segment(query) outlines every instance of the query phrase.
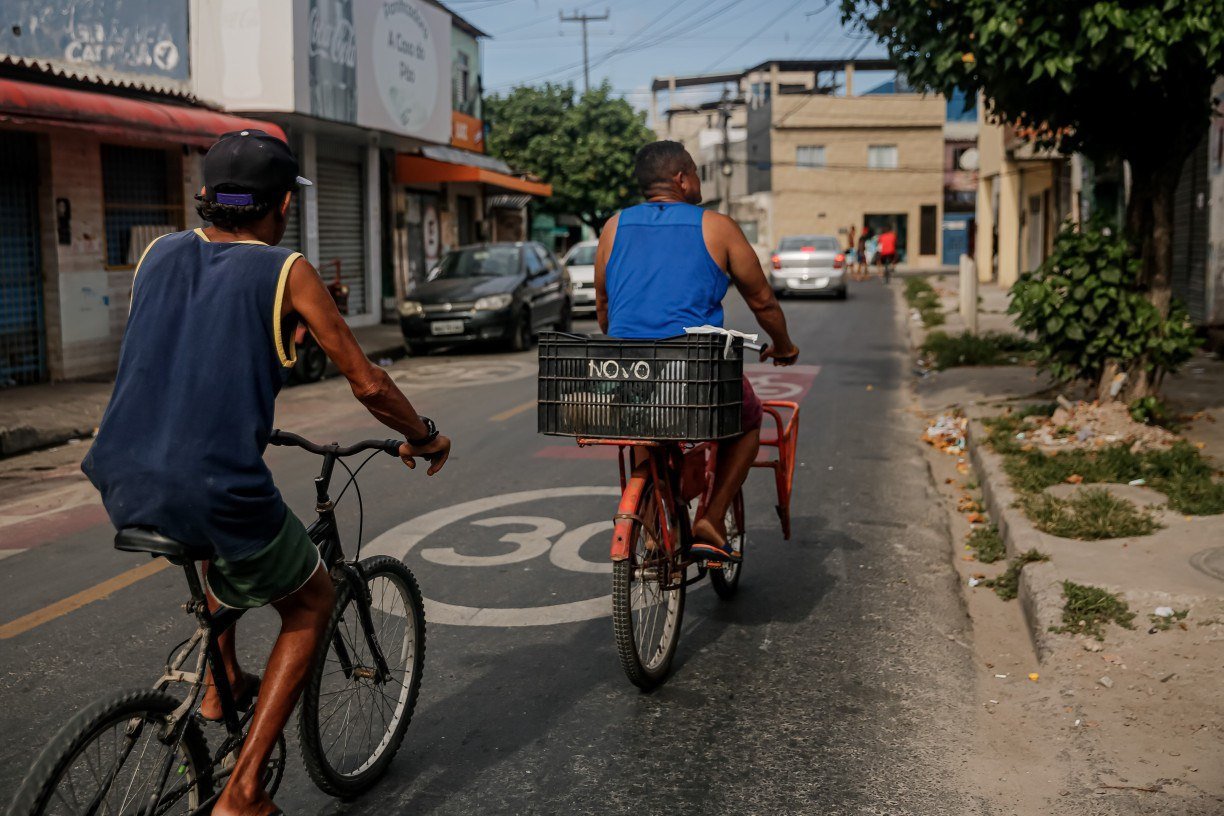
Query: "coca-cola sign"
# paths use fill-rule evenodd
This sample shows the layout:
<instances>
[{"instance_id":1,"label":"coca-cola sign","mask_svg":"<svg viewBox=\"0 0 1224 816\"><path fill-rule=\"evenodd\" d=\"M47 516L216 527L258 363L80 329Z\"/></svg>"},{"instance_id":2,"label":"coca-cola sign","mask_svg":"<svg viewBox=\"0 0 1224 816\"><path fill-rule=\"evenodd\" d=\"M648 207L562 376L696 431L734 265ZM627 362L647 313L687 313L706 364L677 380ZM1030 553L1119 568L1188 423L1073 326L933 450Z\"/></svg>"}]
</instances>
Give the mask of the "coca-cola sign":
<instances>
[{"instance_id":1,"label":"coca-cola sign","mask_svg":"<svg viewBox=\"0 0 1224 816\"><path fill-rule=\"evenodd\" d=\"M310 57L325 59L348 68L354 68L356 63L357 40L351 16L351 2L336 2L332 1L326 5L349 8L337 9L337 13L330 15L320 12L318 5L312 5L309 19L310 41Z\"/></svg>"},{"instance_id":2,"label":"coca-cola sign","mask_svg":"<svg viewBox=\"0 0 1224 816\"><path fill-rule=\"evenodd\" d=\"M311 113L317 116L344 122L356 122L357 102L357 40L353 14L353 0L311 0L309 11L309 49L308 53Z\"/></svg>"}]
</instances>

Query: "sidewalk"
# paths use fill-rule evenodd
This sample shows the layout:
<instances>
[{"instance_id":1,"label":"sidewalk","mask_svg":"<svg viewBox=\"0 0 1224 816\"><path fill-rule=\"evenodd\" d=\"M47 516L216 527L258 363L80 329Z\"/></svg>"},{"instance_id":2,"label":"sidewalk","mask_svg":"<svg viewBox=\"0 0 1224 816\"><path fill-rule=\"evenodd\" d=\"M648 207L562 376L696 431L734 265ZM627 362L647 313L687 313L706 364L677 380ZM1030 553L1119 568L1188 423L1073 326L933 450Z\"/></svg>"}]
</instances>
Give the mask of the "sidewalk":
<instances>
[{"instance_id":1,"label":"sidewalk","mask_svg":"<svg viewBox=\"0 0 1224 816\"><path fill-rule=\"evenodd\" d=\"M999 416L1010 407L1052 402L1059 394L1073 401L1082 395L1057 385L1028 365L953 368L929 373L916 368L915 396L922 414L930 418L956 409L968 419L963 445L944 452L929 447L927 459L953 534L951 556L973 624L977 657L987 669L979 678L978 693L990 698L985 708L1022 743L1042 748L1061 768L1086 767L1084 775L1102 797L1142 797L1135 813L1215 813L1224 796L1219 760L1224 743L1217 675L1224 648L1224 515L1185 515L1169 508L1166 496L1144 485L1092 484L1075 476L1040 491L1064 500L1087 488L1101 489L1140 508L1148 507L1162 528L1149 535L1097 540L1067 539L1042 532L1016 503L1020 495L1005 468L1005 458L987 445L982 417ZM1202 449L1217 468L1224 464L1224 363L1201 353L1165 382L1162 395L1176 414L1197 415L1179 434ZM1101 641L1091 635L1059 633L1068 604L1064 582L1072 583L1084 609L1101 610L1099 589L1119 597L1134 615L1129 629L1112 622L1103 627ZM979 331L1014 331L1006 314L1007 292L982 285ZM1000 578L1031 549L1049 558L1020 568L1014 602L1002 600L983 580ZM947 322L938 329L957 335L964 329L957 310L955 278L932 282L940 291ZM971 530L988 531L993 524L1006 554L989 564L991 553L969 547ZM908 320L915 352L928 333L917 322ZM1169 607L1176 617L1156 616L1160 607ZM1020 448L1034 442L1028 433Z\"/></svg>"},{"instance_id":2,"label":"sidewalk","mask_svg":"<svg viewBox=\"0 0 1224 816\"><path fill-rule=\"evenodd\" d=\"M979 479L985 507L1004 540L1009 558L1034 548L1051 557L1049 562L1030 565L1021 572L1020 595L1035 648L1043 659L1052 651L1054 641L1063 636L1050 634L1049 627L1061 623L1063 580L1119 591L1143 617L1156 606L1220 605L1224 593L1224 516L1184 516L1165 507L1165 496L1149 488L1110 484L1106 489L1141 506L1154 506L1164 529L1144 537L1095 541L1063 539L1038 531L1016 504L1018 496L1004 470L1003 458L980 441L987 437L980 419L1004 413L1007 408L1049 402L1061 394L1074 401L1082 396L1074 387L1061 387L1029 365L954 368L922 374L914 389L921 410L929 416L957 408L968 418L967 451ZM1200 353L1175 375L1167 376L1161 395L1176 414L1196 416L1180 432L1219 467L1224 467L1224 362ZM997 286L984 284L980 291L979 331L1015 331L1006 312L1008 294ZM963 331L953 280L932 281L940 293L948 322L937 329L953 334ZM911 343L916 350L928 332L917 321L909 320ZM1077 488L1060 484L1047 492L1064 496Z\"/></svg>"},{"instance_id":3,"label":"sidewalk","mask_svg":"<svg viewBox=\"0 0 1224 816\"><path fill-rule=\"evenodd\" d=\"M61 444L69 440L92 436L110 397L113 383L110 379L103 381L79 381L55 383L0 389L0 458ZM387 359L397 359L404 354L402 337L398 325L379 324L355 329L355 336L368 357L376 362Z\"/></svg>"}]
</instances>

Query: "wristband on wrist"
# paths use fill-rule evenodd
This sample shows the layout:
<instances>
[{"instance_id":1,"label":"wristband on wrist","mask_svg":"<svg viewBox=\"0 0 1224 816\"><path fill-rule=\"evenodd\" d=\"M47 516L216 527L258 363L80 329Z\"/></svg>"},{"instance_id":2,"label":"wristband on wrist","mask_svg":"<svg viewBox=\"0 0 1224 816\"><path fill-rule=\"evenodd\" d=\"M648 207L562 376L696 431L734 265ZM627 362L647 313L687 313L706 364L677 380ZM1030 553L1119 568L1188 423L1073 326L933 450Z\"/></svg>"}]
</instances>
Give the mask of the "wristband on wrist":
<instances>
[{"instance_id":1,"label":"wristband on wrist","mask_svg":"<svg viewBox=\"0 0 1224 816\"><path fill-rule=\"evenodd\" d=\"M426 428L427 432L425 436L417 439L407 439L408 444L413 447L419 447L427 445L433 442L438 437L439 432L434 422L427 417L421 416L419 418Z\"/></svg>"}]
</instances>

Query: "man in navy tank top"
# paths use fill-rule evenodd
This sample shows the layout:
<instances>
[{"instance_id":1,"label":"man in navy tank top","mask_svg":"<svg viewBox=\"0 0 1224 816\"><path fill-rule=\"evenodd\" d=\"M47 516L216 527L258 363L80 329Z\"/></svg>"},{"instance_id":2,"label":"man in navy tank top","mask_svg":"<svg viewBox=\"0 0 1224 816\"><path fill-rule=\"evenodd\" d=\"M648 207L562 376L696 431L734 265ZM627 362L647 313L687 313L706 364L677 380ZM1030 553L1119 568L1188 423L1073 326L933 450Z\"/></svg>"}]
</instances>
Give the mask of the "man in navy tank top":
<instances>
[{"instance_id":1,"label":"man in navy tank top","mask_svg":"<svg viewBox=\"0 0 1224 816\"><path fill-rule=\"evenodd\" d=\"M387 373L367 360L315 269L297 252L277 247L284 234L293 190L301 183L297 160L284 142L258 129L225 134L206 154L198 211L210 227L165 235L151 243L138 263L114 391L93 446L82 464L116 527L148 527L176 539L209 547L213 553L204 573L211 607L251 608L272 604L283 623L262 679L239 669L232 628L220 638L226 673L240 708L247 709L259 695L247 739L224 790L210 812L215 816L266 816L280 812L263 789L264 768L302 691L313 656L333 607L333 583L302 523L285 504L262 457L272 430L275 397L295 361L294 328L302 320L350 384L355 397L380 421L408 439L399 454L410 468L418 456L430 461L429 476L443 468L451 443L417 413ZM204 719L221 719L221 708L212 683L198 711Z\"/></svg>"},{"instance_id":2,"label":"man in navy tank top","mask_svg":"<svg viewBox=\"0 0 1224 816\"><path fill-rule=\"evenodd\" d=\"M789 336L784 315L754 250L734 219L697 206L703 198L695 162L679 142L659 141L644 146L636 155L634 176L646 202L623 210L608 221L599 239L595 267L596 305L600 329L609 336L630 339L662 339L683 334L686 328L707 325L723 327L723 299L733 282L773 343L761 356L783 366L795 363L800 352ZM742 436L720 444L714 492L705 515L694 524L693 554L711 560L733 560L737 557L728 549L724 519L727 508L746 478L758 452L762 405L745 377Z\"/></svg>"}]
</instances>

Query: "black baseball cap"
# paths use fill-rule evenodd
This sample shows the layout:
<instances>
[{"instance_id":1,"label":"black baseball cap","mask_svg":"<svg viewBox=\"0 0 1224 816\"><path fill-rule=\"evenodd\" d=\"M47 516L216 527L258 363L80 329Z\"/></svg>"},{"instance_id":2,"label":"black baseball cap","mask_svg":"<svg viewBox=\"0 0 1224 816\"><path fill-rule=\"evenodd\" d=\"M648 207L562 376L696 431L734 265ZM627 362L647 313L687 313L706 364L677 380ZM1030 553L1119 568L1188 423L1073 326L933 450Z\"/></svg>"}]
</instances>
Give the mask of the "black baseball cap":
<instances>
[{"instance_id":1,"label":"black baseball cap","mask_svg":"<svg viewBox=\"0 0 1224 816\"><path fill-rule=\"evenodd\" d=\"M223 134L208 151L204 160L204 200L238 206L249 205L284 193L299 185L309 186L313 183L299 175L299 163L291 150L284 141L262 130L247 129Z\"/></svg>"}]
</instances>

